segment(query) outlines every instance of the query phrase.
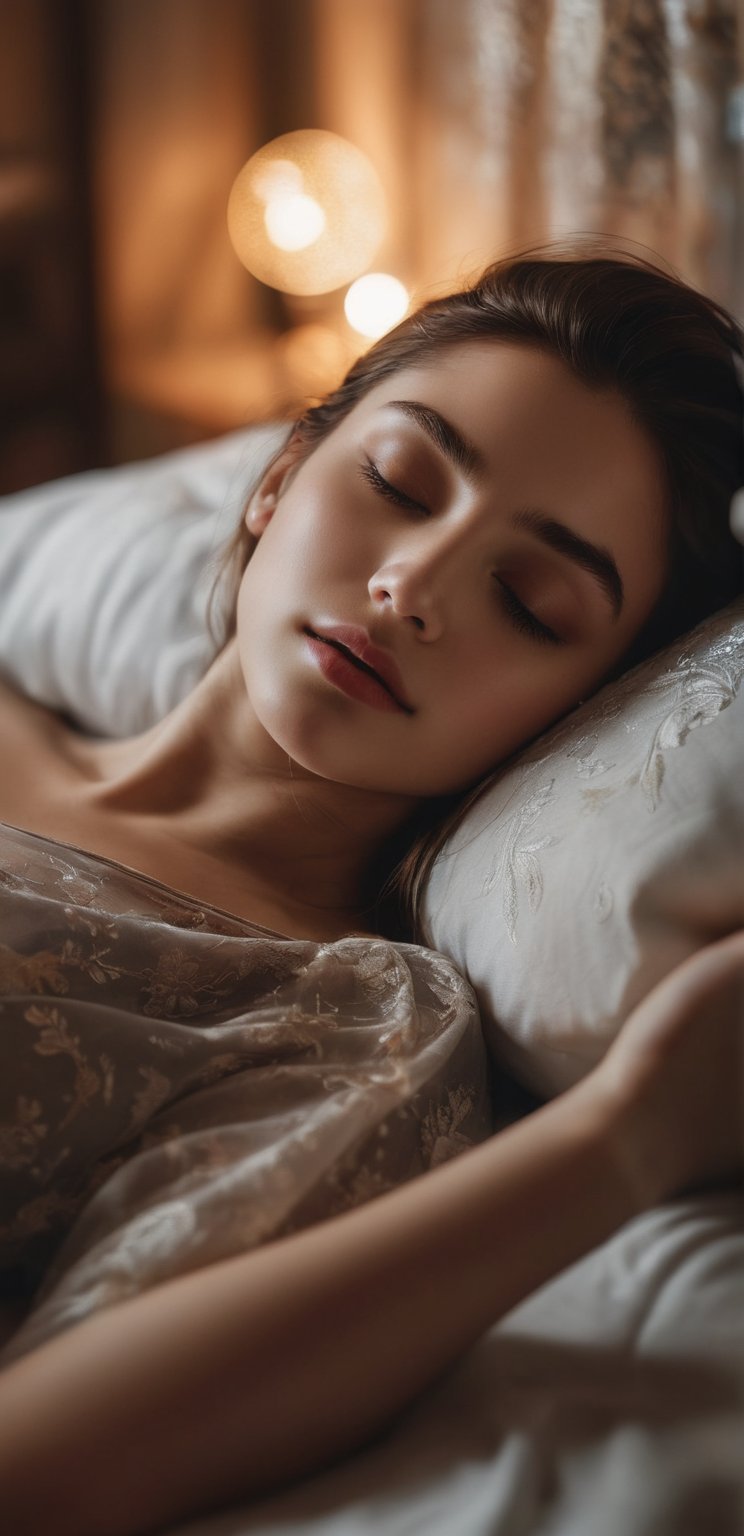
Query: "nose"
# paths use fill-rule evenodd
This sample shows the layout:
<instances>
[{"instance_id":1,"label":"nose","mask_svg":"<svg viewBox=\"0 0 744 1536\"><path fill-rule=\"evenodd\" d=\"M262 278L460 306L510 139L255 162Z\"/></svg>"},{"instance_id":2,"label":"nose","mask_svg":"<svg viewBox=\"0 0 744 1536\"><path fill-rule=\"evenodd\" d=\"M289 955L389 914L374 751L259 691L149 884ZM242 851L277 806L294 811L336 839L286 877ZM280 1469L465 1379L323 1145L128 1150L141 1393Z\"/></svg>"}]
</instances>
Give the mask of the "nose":
<instances>
[{"instance_id":1,"label":"nose","mask_svg":"<svg viewBox=\"0 0 744 1536\"><path fill-rule=\"evenodd\" d=\"M420 632L422 639L436 640L443 631L443 615L439 584L429 566L414 558L400 558L384 563L369 581L368 590L375 606L388 609L401 618L409 621Z\"/></svg>"},{"instance_id":2,"label":"nose","mask_svg":"<svg viewBox=\"0 0 744 1536\"><path fill-rule=\"evenodd\" d=\"M376 608L385 608L416 627L423 641L436 641L447 626L447 614L460 610L458 595L464 587L469 588L472 563L472 533L467 533L469 519L461 513L451 518L432 519L406 531L387 546L379 565L366 587Z\"/></svg>"}]
</instances>

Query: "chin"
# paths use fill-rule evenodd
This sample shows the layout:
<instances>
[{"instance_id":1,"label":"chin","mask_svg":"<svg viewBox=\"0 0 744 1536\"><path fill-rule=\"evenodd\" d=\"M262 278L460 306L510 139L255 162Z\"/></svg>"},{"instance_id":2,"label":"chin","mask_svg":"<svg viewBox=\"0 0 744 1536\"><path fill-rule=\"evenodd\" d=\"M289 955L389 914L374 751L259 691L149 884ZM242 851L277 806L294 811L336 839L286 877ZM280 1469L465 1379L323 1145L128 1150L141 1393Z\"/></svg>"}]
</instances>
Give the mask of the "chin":
<instances>
[{"instance_id":1,"label":"chin","mask_svg":"<svg viewBox=\"0 0 744 1536\"><path fill-rule=\"evenodd\" d=\"M325 782L372 793L421 798L421 792L390 777L390 763L370 761L370 753L359 749L350 751L334 742L327 726L322 732L317 725L304 729L294 722L292 726L275 721L270 725L265 720L264 725L281 751L305 772Z\"/></svg>"},{"instance_id":2,"label":"chin","mask_svg":"<svg viewBox=\"0 0 744 1536\"><path fill-rule=\"evenodd\" d=\"M251 689L251 704L259 725L281 754L283 767L287 757L304 772L322 781L378 795L387 795L417 801L460 792L472 784L474 775L443 774L439 782L428 783L425 768L431 768L430 757L417 776L415 765L409 762L403 780L396 772L389 748L379 744L377 752L370 750L370 732L355 730L346 708L340 713L328 708L326 700L318 704L308 692L290 704L285 694Z\"/></svg>"}]
</instances>

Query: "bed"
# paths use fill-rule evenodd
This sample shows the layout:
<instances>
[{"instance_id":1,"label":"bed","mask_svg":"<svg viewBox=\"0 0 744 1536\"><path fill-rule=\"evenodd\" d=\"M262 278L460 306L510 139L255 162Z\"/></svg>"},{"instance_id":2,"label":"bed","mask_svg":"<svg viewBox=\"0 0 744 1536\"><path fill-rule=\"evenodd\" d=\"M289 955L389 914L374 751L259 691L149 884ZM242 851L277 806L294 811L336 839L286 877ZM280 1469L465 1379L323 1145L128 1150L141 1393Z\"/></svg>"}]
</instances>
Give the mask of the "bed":
<instances>
[{"instance_id":1,"label":"bed","mask_svg":"<svg viewBox=\"0 0 744 1536\"><path fill-rule=\"evenodd\" d=\"M173 1527L168 1536L360 1536L364 1533L505 1536L737 1536L744 1528L744 1249L741 1192L726 1188L672 1199L636 1219L509 1314L371 1445L329 1471L252 1505ZM503 1126L577 1080L598 1060L630 1008L672 966L707 940L744 924L744 708L744 604L741 600L574 712L507 767L444 846L427 885L422 942L452 958L475 989L494 1074L494 1127ZM205 603L223 545L237 522L247 483L284 435L276 426L246 431L149 462L78 476L18 494L0 503L0 675L95 736L135 734L160 718L195 685L215 651L205 625ZM569 870L575 895L569 910L562 898Z\"/></svg>"}]
</instances>

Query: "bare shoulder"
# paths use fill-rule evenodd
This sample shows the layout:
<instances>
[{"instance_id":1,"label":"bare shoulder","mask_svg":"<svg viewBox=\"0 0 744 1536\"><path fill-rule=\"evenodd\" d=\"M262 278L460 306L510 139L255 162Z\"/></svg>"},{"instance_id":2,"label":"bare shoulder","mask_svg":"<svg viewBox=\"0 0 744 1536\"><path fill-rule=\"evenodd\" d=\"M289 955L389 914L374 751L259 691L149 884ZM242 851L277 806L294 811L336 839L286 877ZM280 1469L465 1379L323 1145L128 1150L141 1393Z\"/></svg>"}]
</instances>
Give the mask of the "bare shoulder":
<instances>
[{"instance_id":1,"label":"bare shoulder","mask_svg":"<svg viewBox=\"0 0 744 1536\"><path fill-rule=\"evenodd\" d=\"M32 732L50 735L61 721L61 717L52 709L35 701L0 676L0 728L4 747L8 739L15 741L19 735Z\"/></svg>"},{"instance_id":2,"label":"bare shoulder","mask_svg":"<svg viewBox=\"0 0 744 1536\"><path fill-rule=\"evenodd\" d=\"M35 787L38 792L40 774L53 777L53 766L57 753L57 744L64 729L63 718L53 710L31 699L0 677L0 819L11 821L27 813L28 791Z\"/></svg>"}]
</instances>

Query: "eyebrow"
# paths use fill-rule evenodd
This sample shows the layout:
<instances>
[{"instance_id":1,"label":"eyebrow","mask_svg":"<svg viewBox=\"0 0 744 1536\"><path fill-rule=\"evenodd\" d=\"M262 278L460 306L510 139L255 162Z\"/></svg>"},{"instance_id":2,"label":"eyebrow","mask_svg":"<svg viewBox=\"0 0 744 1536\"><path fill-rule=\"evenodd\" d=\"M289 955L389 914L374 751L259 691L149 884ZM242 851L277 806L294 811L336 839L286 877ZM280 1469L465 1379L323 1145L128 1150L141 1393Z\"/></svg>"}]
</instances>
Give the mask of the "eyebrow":
<instances>
[{"instance_id":1,"label":"eyebrow","mask_svg":"<svg viewBox=\"0 0 744 1536\"><path fill-rule=\"evenodd\" d=\"M397 400L386 403L391 407L401 411L407 415L426 432L436 445L470 481L476 481L486 469L486 458L477 447L462 435L458 429L435 409L421 402L412 400Z\"/></svg>"},{"instance_id":2,"label":"eyebrow","mask_svg":"<svg viewBox=\"0 0 744 1536\"><path fill-rule=\"evenodd\" d=\"M523 509L514 515L513 524L532 533L547 546L588 572L599 584L612 607L615 620L619 617L624 602L624 587L616 562L609 551L586 540L556 519L537 509Z\"/></svg>"},{"instance_id":3,"label":"eyebrow","mask_svg":"<svg viewBox=\"0 0 744 1536\"><path fill-rule=\"evenodd\" d=\"M524 528L548 547L589 573L599 584L612 607L615 618L619 617L624 601L623 581L614 558L609 551L580 536L554 517L536 508L524 508L516 513L512 520L514 526ZM434 443L471 482L475 482L484 472L487 463L482 452L436 409L421 402L412 400L396 400L385 404L406 414L425 431Z\"/></svg>"}]
</instances>

